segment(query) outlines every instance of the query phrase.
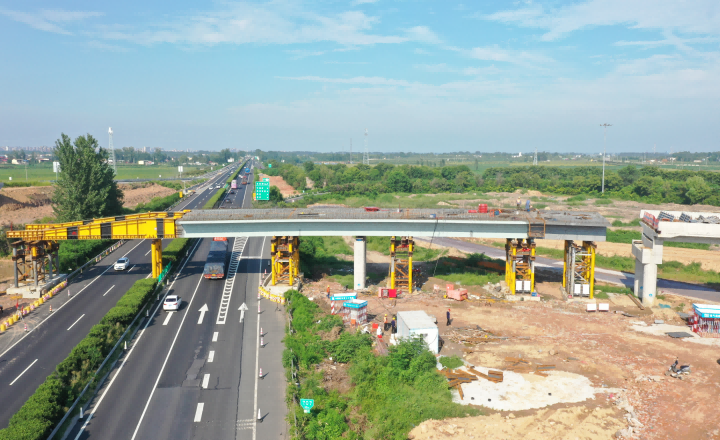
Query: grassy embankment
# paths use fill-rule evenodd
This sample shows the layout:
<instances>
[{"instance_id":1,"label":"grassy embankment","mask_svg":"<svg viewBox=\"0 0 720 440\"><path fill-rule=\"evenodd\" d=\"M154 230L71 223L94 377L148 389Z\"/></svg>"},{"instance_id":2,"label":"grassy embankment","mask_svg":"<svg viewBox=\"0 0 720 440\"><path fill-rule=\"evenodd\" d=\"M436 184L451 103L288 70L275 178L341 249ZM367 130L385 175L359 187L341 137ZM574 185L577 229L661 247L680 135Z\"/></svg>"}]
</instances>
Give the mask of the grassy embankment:
<instances>
[{"instance_id":1,"label":"grassy embankment","mask_svg":"<svg viewBox=\"0 0 720 440\"><path fill-rule=\"evenodd\" d=\"M436 371L436 359L419 338L391 346L387 356L376 356L371 347L372 339L370 335L348 331L343 326L340 318L320 311L318 305L292 289L286 293L291 322L286 331L283 361L288 382L287 397L289 408L288 420L293 438L302 439L406 439L409 431L424 420L477 415L476 409L453 403L446 379ZM331 358L348 372L348 380L353 386L345 393L323 387L323 373L317 367ZM314 408L306 415L299 404L299 398L315 399ZM330 335L340 333L336 338Z\"/></svg>"},{"instance_id":2,"label":"grassy embankment","mask_svg":"<svg viewBox=\"0 0 720 440\"><path fill-rule=\"evenodd\" d=\"M163 165L153 165L149 166L137 165L117 165L117 179L153 179L162 180L162 175L166 178L173 178L180 177L177 166ZM52 169L52 164L30 165L27 168L27 180L38 185L48 185L50 181L55 181L55 174ZM26 179L25 166L21 165L0 165L0 182L4 182L10 186L16 183L25 186ZM210 170L209 166L202 167L185 165L184 168L183 177L187 177L201 174ZM12 182L8 179L12 176Z\"/></svg>"}]
</instances>

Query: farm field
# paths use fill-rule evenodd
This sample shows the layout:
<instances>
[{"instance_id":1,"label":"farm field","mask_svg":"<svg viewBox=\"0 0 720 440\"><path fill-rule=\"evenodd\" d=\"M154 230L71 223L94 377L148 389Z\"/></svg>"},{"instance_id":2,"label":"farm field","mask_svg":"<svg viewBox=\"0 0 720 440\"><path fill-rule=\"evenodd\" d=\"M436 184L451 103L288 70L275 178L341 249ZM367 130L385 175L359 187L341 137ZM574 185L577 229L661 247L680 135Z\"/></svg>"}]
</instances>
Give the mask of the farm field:
<instances>
[{"instance_id":1,"label":"farm field","mask_svg":"<svg viewBox=\"0 0 720 440\"><path fill-rule=\"evenodd\" d=\"M119 165L117 168L118 179L152 179L162 175L164 179L180 177L176 166L156 165L147 166L139 165ZM52 164L28 165L27 170L27 180L31 182L49 182L55 180L55 174L52 169ZM26 178L25 166L19 165L0 165L0 182L8 182L11 176L13 182L25 182ZM183 176L189 176L197 173L202 169L207 169L209 172L209 167L189 166L185 165Z\"/></svg>"}]
</instances>

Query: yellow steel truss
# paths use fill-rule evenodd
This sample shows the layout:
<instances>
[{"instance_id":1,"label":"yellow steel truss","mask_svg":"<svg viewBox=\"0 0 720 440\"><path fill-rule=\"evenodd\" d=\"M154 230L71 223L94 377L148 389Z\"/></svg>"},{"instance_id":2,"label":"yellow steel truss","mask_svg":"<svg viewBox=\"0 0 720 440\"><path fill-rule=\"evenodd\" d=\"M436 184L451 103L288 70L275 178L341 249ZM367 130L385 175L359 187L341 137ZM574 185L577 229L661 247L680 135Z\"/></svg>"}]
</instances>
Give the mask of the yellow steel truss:
<instances>
[{"instance_id":1,"label":"yellow steel truss","mask_svg":"<svg viewBox=\"0 0 720 440\"><path fill-rule=\"evenodd\" d=\"M299 272L299 238L289 236L279 237L273 236L271 240L271 251L272 285L276 285L279 283L286 283L292 286Z\"/></svg>"},{"instance_id":2,"label":"yellow steel truss","mask_svg":"<svg viewBox=\"0 0 720 440\"><path fill-rule=\"evenodd\" d=\"M563 278L563 287L568 295L573 295L584 296L586 289L590 299L594 299L594 282L595 268L596 246L594 242L583 241L581 245L577 245L571 240L565 240L564 251Z\"/></svg>"},{"instance_id":3,"label":"yellow steel truss","mask_svg":"<svg viewBox=\"0 0 720 440\"><path fill-rule=\"evenodd\" d=\"M413 279L413 262L414 240L411 236L398 238L392 236L390 240L390 254L391 258L390 273L390 289L406 289L412 293Z\"/></svg>"},{"instance_id":4,"label":"yellow steel truss","mask_svg":"<svg viewBox=\"0 0 720 440\"><path fill-rule=\"evenodd\" d=\"M535 292L535 277L534 264L536 256L536 251L534 239L506 239L506 270L505 281L510 291L514 295L517 291L518 281L521 286L520 291ZM525 287L529 287L529 290Z\"/></svg>"}]
</instances>

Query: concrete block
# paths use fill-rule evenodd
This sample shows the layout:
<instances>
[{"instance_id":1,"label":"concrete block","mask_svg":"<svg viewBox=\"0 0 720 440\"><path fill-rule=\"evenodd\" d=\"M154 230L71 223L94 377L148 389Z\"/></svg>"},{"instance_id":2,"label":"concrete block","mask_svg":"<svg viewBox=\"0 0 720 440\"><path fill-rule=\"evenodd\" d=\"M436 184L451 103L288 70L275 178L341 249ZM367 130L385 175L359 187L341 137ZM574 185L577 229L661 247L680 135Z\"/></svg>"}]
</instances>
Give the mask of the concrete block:
<instances>
[{"instance_id":1,"label":"concrete block","mask_svg":"<svg viewBox=\"0 0 720 440\"><path fill-rule=\"evenodd\" d=\"M589 312L593 312L597 311L597 304L593 303L590 303L586 304L586 311Z\"/></svg>"},{"instance_id":2,"label":"concrete block","mask_svg":"<svg viewBox=\"0 0 720 440\"><path fill-rule=\"evenodd\" d=\"M603 311L608 312L609 310L609 303L599 303L598 306L598 311Z\"/></svg>"}]
</instances>

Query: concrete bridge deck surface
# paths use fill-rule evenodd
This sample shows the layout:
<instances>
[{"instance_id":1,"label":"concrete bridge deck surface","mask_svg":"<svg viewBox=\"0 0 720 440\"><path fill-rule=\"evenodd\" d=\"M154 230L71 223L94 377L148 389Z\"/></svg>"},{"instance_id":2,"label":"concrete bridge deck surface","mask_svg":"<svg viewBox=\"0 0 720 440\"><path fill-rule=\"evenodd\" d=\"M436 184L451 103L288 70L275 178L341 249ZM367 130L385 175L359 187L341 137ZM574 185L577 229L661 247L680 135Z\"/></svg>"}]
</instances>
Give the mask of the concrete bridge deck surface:
<instances>
[{"instance_id":1,"label":"concrete bridge deck surface","mask_svg":"<svg viewBox=\"0 0 720 440\"><path fill-rule=\"evenodd\" d=\"M562 211L517 211L503 212L498 215L473 213L457 209L384 209L377 211L367 211L361 208L290 208L286 209L260 209L196 210L185 215L179 222L186 237L242 236L266 236L271 235L286 236L390 236L395 235L449 237L528 238L530 229L543 231L545 236L538 238L598 241L605 241L606 230L611 224L598 213Z\"/></svg>"}]
</instances>

